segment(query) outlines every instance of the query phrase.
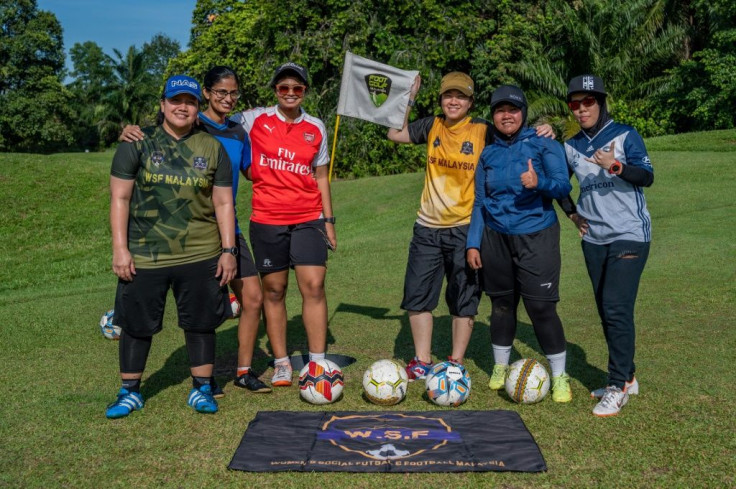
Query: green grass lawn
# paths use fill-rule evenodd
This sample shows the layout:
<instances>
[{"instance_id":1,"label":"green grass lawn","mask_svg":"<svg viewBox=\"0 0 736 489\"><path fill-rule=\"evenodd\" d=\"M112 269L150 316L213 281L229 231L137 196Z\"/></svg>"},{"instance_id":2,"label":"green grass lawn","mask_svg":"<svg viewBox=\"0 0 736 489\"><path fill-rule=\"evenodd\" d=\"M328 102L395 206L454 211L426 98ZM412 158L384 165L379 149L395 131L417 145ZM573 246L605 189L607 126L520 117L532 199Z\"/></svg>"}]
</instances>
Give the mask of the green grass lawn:
<instances>
[{"instance_id":1,"label":"green grass lawn","mask_svg":"<svg viewBox=\"0 0 736 489\"><path fill-rule=\"evenodd\" d=\"M102 338L96 322L113 303L116 280L110 269L108 169L112 154L0 155L0 342L6 367L0 371L3 392L0 410L0 486L17 487L408 487L736 487L735 331L736 305L736 205L732 199L736 180L736 130L648 140L656 175L655 184L646 193L654 227L651 255L641 283L637 312L637 374L642 390L615 419L594 418L588 391L604 384L607 355L576 232L571 222L563 222L562 244L563 266L559 311L568 339L568 368L573 380L573 403L561 406L547 399L539 405L519 406L486 387L492 365L488 327L490 301L484 297L466 360L474 387L469 401L458 409L505 409L518 411L541 448L549 469L547 473L373 474L317 473L254 474L228 471L227 466L249 422L258 410L377 410L360 396L362 372L374 360L391 357L407 362L413 353L407 317L399 308L407 250L424 174L414 174L334 182L333 197L338 223L338 251L330 256L327 286L330 322L329 351L358 357L357 363L345 369L346 387L342 401L322 408L299 402L297 388L279 389L271 395L253 395L228 386L217 416L198 415L184 404L190 385L183 335L178 329L172 300L167 309L164 331L155 338L143 384L146 408L124 420L108 421L103 412L119 387L117 343ZM229 379L235 366L236 321L230 320L218 330L217 373L221 383ZM306 346L294 278L289 294L289 345L293 352L303 352ZM441 359L450 353L450 318L444 304L436 312L433 352ZM527 356L544 359L527 318L522 314L513 359ZM411 384L405 401L386 410L410 411L442 409L423 400L421 384ZM270 350L262 331L254 364L261 373L266 370ZM246 222L249 194L247 184L237 202Z\"/></svg>"}]
</instances>

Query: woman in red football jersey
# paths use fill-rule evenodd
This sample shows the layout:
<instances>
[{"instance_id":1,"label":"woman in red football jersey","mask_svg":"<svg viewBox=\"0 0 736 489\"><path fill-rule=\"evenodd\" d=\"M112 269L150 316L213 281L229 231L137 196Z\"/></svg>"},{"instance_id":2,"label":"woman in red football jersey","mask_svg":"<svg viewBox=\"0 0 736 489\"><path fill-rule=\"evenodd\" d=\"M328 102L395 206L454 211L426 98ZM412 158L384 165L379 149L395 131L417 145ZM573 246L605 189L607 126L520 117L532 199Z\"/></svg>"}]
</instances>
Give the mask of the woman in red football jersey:
<instances>
[{"instance_id":1,"label":"woman in red football jersey","mask_svg":"<svg viewBox=\"0 0 736 489\"><path fill-rule=\"evenodd\" d=\"M328 175L328 156L326 130L322 121L305 113L301 106L309 84L307 69L290 61L278 67L270 83L278 101L276 106L250 109L233 117L245 127L251 143L251 166L248 171L253 183L252 211L250 225L250 237L257 268L261 276L267 330L275 360L271 383L275 386L288 386L292 384L292 369L286 345L286 331L287 317L285 301L290 267L294 269L302 301L302 316L307 335L310 362L324 358L327 333L327 306L324 288L328 247L334 250L337 244Z\"/></svg>"}]
</instances>

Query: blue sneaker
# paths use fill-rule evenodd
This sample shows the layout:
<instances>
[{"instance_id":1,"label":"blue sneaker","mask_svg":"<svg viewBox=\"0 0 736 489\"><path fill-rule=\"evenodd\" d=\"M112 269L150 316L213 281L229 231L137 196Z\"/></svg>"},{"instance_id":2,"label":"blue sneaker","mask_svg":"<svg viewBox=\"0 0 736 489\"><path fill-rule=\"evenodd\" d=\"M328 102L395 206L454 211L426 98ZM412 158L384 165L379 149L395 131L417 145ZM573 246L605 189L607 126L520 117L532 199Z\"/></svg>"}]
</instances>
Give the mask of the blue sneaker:
<instances>
[{"instance_id":1,"label":"blue sneaker","mask_svg":"<svg viewBox=\"0 0 736 489\"><path fill-rule=\"evenodd\" d=\"M211 385L202 385L199 389L193 388L192 389L189 394L187 404L195 409L198 413L216 413L218 410L218 405L213 396Z\"/></svg>"},{"instance_id":2,"label":"blue sneaker","mask_svg":"<svg viewBox=\"0 0 736 489\"><path fill-rule=\"evenodd\" d=\"M117 400L109 405L108 406L105 413L107 418L112 419L120 418L128 416L133 411L142 409L144 406L144 401L140 393L136 392L129 392L126 388L121 388L117 396Z\"/></svg>"}]
</instances>

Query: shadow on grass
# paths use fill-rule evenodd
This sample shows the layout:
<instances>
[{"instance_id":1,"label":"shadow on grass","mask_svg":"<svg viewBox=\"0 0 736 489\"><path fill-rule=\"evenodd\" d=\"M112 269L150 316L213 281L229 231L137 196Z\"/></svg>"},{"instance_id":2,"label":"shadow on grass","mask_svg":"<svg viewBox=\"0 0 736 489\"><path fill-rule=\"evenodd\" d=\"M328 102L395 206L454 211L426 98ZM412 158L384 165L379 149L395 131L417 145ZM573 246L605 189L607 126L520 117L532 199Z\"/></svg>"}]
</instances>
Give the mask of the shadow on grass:
<instances>
[{"instance_id":1,"label":"shadow on grass","mask_svg":"<svg viewBox=\"0 0 736 489\"><path fill-rule=\"evenodd\" d=\"M147 400L153 397L170 386L177 385L191 378L188 353L185 344L171 353L162 367L147 378L143 383L143 393ZM213 374L216 378L218 383L223 386L234 378L237 365L237 352L238 348L237 329L237 321L229 320L217 329L216 338L216 351L215 366ZM287 321L287 352L291 353L295 351L308 352L306 333L303 325L302 316L298 315ZM271 348L270 342L267 342L267 350L257 346L254 351L252 366L255 373L259 375L266 371L273 360L269 352ZM262 338L266 333L264 321L261 321L256 345L260 344ZM328 345L334 344L335 340L328 327L327 340Z\"/></svg>"},{"instance_id":2,"label":"shadow on grass","mask_svg":"<svg viewBox=\"0 0 736 489\"><path fill-rule=\"evenodd\" d=\"M605 384L607 380L607 373L599 368L590 364L587 360L587 355L583 348L574 343L567 341L567 362L566 366L567 372L571 377L577 380L589 390L593 390L598 388ZM516 338L538 353L538 359L546 358L538 342L532 325L524 322L517 322L517 327ZM515 347L512 353L511 362L522 358Z\"/></svg>"}]
</instances>

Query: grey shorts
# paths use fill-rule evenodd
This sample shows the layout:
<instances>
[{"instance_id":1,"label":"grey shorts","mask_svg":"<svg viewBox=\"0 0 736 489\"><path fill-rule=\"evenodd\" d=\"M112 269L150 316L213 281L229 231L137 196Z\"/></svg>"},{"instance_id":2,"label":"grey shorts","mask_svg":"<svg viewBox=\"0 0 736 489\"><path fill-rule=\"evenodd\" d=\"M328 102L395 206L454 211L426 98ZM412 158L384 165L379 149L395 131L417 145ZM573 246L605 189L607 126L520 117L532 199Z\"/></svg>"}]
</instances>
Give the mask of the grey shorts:
<instances>
[{"instance_id":1,"label":"grey shorts","mask_svg":"<svg viewBox=\"0 0 736 489\"><path fill-rule=\"evenodd\" d=\"M410 245L404 285L404 296L400 307L405 310L417 312L434 310L438 304L443 282L443 277L447 279L445 298L451 315L461 317L476 316L481 293L477 273L467 265L465 249L468 225L446 228L431 228L415 223L413 231L413 237Z\"/></svg>"}]
</instances>

